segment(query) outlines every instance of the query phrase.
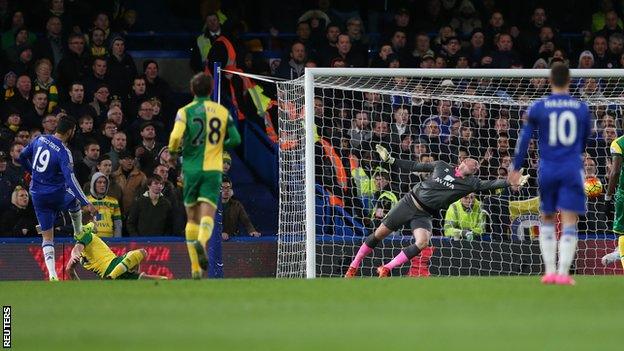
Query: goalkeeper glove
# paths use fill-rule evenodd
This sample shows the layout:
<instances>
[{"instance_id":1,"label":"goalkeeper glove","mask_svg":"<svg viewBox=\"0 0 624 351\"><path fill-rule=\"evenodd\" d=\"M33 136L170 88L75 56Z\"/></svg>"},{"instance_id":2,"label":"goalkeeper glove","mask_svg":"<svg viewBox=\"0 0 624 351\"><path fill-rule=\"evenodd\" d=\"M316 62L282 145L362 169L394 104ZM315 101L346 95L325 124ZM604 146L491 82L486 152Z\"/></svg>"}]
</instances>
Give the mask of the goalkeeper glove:
<instances>
[{"instance_id":1,"label":"goalkeeper glove","mask_svg":"<svg viewBox=\"0 0 624 351\"><path fill-rule=\"evenodd\" d=\"M395 160L392 156L391 158L389 151L384 147L378 144L376 146L376 150L380 157L381 161L386 162L390 164L393 164Z\"/></svg>"},{"instance_id":2,"label":"goalkeeper glove","mask_svg":"<svg viewBox=\"0 0 624 351\"><path fill-rule=\"evenodd\" d=\"M519 170L521 177L520 175L518 187L523 187L528 181L530 177L528 174L524 175L524 168L522 168Z\"/></svg>"}]
</instances>

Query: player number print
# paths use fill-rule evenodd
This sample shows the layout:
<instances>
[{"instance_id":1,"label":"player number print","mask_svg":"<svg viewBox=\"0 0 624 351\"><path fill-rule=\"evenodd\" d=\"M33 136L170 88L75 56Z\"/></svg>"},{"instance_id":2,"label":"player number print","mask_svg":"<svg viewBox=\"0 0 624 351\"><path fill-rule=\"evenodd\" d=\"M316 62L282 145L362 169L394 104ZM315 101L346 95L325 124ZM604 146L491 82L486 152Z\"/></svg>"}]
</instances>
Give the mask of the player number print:
<instances>
[{"instance_id":1,"label":"player number print","mask_svg":"<svg viewBox=\"0 0 624 351\"><path fill-rule=\"evenodd\" d=\"M574 113L566 110L557 115L557 111L549 114L549 145L554 146L560 144L564 146L569 146L575 143L577 132L577 122ZM570 125L566 133L566 125Z\"/></svg>"},{"instance_id":2,"label":"player number print","mask_svg":"<svg viewBox=\"0 0 624 351\"><path fill-rule=\"evenodd\" d=\"M45 171L47 168L49 163L50 157L50 151L46 149L42 151L42 146L38 147L33 160L33 169L40 173Z\"/></svg>"}]
</instances>

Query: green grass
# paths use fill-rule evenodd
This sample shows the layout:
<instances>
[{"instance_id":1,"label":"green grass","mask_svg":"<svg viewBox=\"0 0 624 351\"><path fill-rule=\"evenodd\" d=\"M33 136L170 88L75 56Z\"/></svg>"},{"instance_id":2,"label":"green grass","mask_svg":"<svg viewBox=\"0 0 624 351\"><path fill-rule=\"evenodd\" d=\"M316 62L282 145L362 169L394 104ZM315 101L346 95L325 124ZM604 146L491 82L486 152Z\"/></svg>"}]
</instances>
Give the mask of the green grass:
<instances>
[{"instance_id":1,"label":"green grass","mask_svg":"<svg viewBox=\"0 0 624 351\"><path fill-rule=\"evenodd\" d=\"M13 306L13 348L17 350L189 350L193 348L205 350L471 350L584 350L619 349L622 332L622 295L624 284L622 277L577 277L577 287L541 286L537 277L393 279L337 279L295 280L258 279L199 281L91 281L51 283L43 282L0 282L0 304Z\"/></svg>"}]
</instances>

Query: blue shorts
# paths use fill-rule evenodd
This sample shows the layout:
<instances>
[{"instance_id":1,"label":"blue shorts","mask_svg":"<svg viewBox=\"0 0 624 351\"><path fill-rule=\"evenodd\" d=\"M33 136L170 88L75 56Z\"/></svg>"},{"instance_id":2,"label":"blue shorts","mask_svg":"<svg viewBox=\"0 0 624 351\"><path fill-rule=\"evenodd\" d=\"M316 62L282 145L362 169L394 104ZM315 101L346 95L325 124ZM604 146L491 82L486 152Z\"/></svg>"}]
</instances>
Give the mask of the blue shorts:
<instances>
[{"instance_id":1,"label":"blue shorts","mask_svg":"<svg viewBox=\"0 0 624 351\"><path fill-rule=\"evenodd\" d=\"M42 231L45 231L53 228L58 213L67 210L74 212L78 211L80 208L80 204L75 196L66 191L61 193L37 194L32 194L32 201L36 216Z\"/></svg>"},{"instance_id":2,"label":"blue shorts","mask_svg":"<svg viewBox=\"0 0 624 351\"><path fill-rule=\"evenodd\" d=\"M546 214L553 214L560 210L565 210L575 212L578 214L583 214L587 211L586 204L586 195L584 189L584 177L582 169L566 165L540 165L538 177L541 207L541 211Z\"/></svg>"}]
</instances>

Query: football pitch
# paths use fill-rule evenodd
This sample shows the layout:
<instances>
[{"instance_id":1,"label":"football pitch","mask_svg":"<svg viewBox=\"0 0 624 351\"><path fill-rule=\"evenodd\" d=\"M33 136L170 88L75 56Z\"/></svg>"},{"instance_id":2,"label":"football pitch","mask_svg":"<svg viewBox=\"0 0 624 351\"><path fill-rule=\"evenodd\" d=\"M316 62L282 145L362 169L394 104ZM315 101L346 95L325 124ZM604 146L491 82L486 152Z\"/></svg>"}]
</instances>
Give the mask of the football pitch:
<instances>
[{"instance_id":1,"label":"football pitch","mask_svg":"<svg viewBox=\"0 0 624 351\"><path fill-rule=\"evenodd\" d=\"M621 346L624 281L621 276L599 277L577 277L577 286L540 286L538 277L456 278L326 279L306 280L266 279L147 281L0 282L0 304L12 306L12 347L17 350L320 350L583 350L617 349Z\"/></svg>"}]
</instances>

